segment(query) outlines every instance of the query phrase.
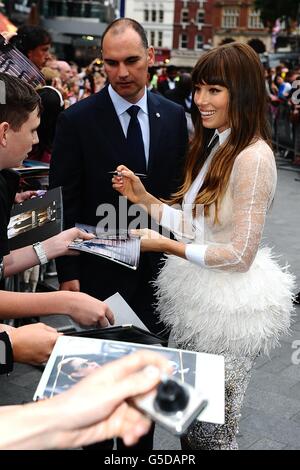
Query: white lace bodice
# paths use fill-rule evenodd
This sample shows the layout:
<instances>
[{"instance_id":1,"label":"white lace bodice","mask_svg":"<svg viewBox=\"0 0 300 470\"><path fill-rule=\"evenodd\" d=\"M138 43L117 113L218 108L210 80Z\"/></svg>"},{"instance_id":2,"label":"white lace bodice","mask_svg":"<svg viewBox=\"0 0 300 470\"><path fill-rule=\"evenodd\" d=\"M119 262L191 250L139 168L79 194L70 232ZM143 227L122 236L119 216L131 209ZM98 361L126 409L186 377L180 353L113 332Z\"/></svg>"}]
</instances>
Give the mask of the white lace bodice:
<instances>
[{"instance_id":1,"label":"white lace bodice","mask_svg":"<svg viewBox=\"0 0 300 470\"><path fill-rule=\"evenodd\" d=\"M277 179L277 175L274 155L270 147L260 138L248 147L238 155L234 163L228 187L221 203L218 215L219 223L214 224L214 206L211 207L209 216L204 218L202 207L196 209L196 218L192 217L191 204L183 204L182 210L173 209L164 206L161 224L175 233L178 239L189 240L203 252L203 267L231 271L244 272L248 270L252 263L258 250L264 227L266 214L274 197Z\"/></svg>"}]
</instances>

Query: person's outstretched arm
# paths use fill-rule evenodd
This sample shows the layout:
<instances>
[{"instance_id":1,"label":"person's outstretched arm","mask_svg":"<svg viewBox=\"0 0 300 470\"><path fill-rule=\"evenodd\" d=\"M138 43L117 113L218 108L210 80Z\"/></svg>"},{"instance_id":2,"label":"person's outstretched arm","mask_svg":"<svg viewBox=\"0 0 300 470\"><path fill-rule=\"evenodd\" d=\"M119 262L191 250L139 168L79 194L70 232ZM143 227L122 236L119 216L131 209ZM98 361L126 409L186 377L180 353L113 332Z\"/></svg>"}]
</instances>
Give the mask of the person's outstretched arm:
<instances>
[{"instance_id":1,"label":"person's outstretched arm","mask_svg":"<svg viewBox=\"0 0 300 470\"><path fill-rule=\"evenodd\" d=\"M77 238L79 238L87 240L93 238L94 236L75 228L70 229L65 231L42 242L42 246L48 259L49 260L66 255L78 255L78 252L69 249L68 245ZM9 255L4 256L4 276L8 277L38 264L40 264L32 245L12 251Z\"/></svg>"},{"instance_id":2,"label":"person's outstretched arm","mask_svg":"<svg viewBox=\"0 0 300 470\"><path fill-rule=\"evenodd\" d=\"M0 291L0 319L25 317L38 315L39 316L47 315L53 313L70 315L77 323L86 326L99 326L104 327L114 323L114 318L113 314L107 305L99 300L80 292L71 292L65 291L49 293L42 293L38 294L6 292ZM76 238L89 239L93 238L93 235L83 232L76 228L72 228L61 233L42 242L42 246L49 261L50 260L59 256L68 255L79 255L79 253L68 248L69 244ZM4 257L4 276L10 276L16 273L38 264L38 258L32 246L28 246L14 251Z\"/></svg>"},{"instance_id":3,"label":"person's outstretched arm","mask_svg":"<svg viewBox=\"0 0 300 470\"><path fill-rule=\"evenodd\" d=\"M104 327L114 323L114 316L109 307L103 302L84 293L63 291L44 293L20 293L4 291L0 291L0 319L22 318L23 317L42 316L52 314L62 314L71 316L74 321L84 326L97 326Z\"/></svg>"},{"instance_id":4,"label":"person's outstretched arm","mask_svg":"<svg viewBox=\"0 0 300 470\"><path fill-rule=\"evenodd\" d=\"M146 393L153 389L160 381L161 373L168 371L168 362L166 358L149 351L141 351L107 364L93 373L69 390L48 400L26 405L1 407L0 412L0 449L54 449L75 448L115 437L121 437L126 445L133 445L150 429L151 421L133 407L127 400L138 395Z\"/></svg>"},{"instance_id":5,"label":"person's outstretched arm","mask_svg":"<svg viewBox=\"0 0 300 470\"><path fill-rule=\"evenodd\" d=\"M46 293L20 293L0 291L0 319L27 317L30 316L40 316L52 314L63 314L71 316L73 320L82 325L87 326L99 326L104 327L114 323L114 315L106 304L84 293L63 291ZM83 232L76 228L65 231L43 242L42 244L48 259L52 259L65 254L74 255L79 254L74 250L70 250L68 247L73 240L79 237L83 239L90 239L94 236ZM11 252L10 254L4 257L4 275L8 276L24 270L38 263L37 255L31 245Z\"/></svg>"}]
</instances>

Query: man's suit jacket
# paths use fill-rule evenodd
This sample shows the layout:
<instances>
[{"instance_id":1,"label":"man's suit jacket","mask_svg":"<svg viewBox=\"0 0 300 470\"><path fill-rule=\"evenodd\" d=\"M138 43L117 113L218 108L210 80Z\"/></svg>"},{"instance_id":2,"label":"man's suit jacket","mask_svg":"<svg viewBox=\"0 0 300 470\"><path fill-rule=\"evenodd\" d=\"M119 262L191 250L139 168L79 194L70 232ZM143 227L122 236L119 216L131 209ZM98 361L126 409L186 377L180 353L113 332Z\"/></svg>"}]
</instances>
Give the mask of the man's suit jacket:
<instances>
[{"instance_id":1,"label":"man's suit jacket","mask_svg":"<svg viewBox=\"0 0 300 470\"><path fill-rule=\"evenodd\" d=\"M60 115L56 133L50 171L50 187L63 186L64 214L64 228L72 227L77 222L96 226L100 219L95 213L100 204L109 203L118 208L120 196L112 187L110 171L115 170L119 164L126 164L126 140L122 128L106 87L98 93L72 106ZM159 95L148 93L148 104L150 131L150 146L147 179L143 182L150 193L161 198L167 198L177 189L181 179L188 137L184 109ZM135 301L140 298L141 302L148 303L150 297L145 293L143 288L150 290L149 282L157 269L157 256L148 253L142 255L139 269L136 272L100 257L81 253L80 257L65 257L57 261L57 268L60 282L79 278L81 285L81 290L102 299L118 291L124 296L131 306L138 308ZM152 319L141 318L148 326L152 327Z\"/></svg>"}]
</instances>

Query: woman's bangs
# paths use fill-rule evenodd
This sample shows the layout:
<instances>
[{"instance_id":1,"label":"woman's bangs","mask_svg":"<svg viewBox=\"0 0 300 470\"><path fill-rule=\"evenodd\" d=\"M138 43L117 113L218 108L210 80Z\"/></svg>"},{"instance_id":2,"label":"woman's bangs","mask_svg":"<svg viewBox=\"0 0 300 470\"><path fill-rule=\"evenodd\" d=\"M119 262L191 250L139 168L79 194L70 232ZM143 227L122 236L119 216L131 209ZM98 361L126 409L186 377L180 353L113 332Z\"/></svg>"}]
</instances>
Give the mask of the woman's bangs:
<instances>
[{"instance_id":1,"label":"woman's bangs","mask_svg":"<svg viewBox=\"0 0 300 470\"><path fill-rule=\"evenodd\" d=\"M209 55L209 54L198 61L192 73L192 80L194 85L202 84L215 85L219 85L228 88L227 84L225 80L225 75L224 71L223 62L219 54Z\"/></svg>"}]
</instances>

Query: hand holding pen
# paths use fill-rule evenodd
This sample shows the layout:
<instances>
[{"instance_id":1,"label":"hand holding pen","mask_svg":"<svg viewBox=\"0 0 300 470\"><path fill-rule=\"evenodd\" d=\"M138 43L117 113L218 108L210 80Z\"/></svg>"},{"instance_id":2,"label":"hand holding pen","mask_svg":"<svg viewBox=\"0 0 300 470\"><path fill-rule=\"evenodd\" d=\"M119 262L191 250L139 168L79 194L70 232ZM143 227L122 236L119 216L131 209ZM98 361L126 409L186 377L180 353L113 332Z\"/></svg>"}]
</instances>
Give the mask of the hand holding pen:
<instances>
[{"instance_id":1,"label":"hand holding pen","mask_svg":"<svg viewBox=\"0 0 300 470\"><path fill-rule=\"evenodd\" d=\"M137 172L136 174L123 165L119 165L113 173L112 184L114 189L116 190L122 195L128 198L132 203L139 204L143 204L143 202L148 193L145 188L140 179L147 176L143 174L139 177Z\"/></svg>"}]
</instances>

